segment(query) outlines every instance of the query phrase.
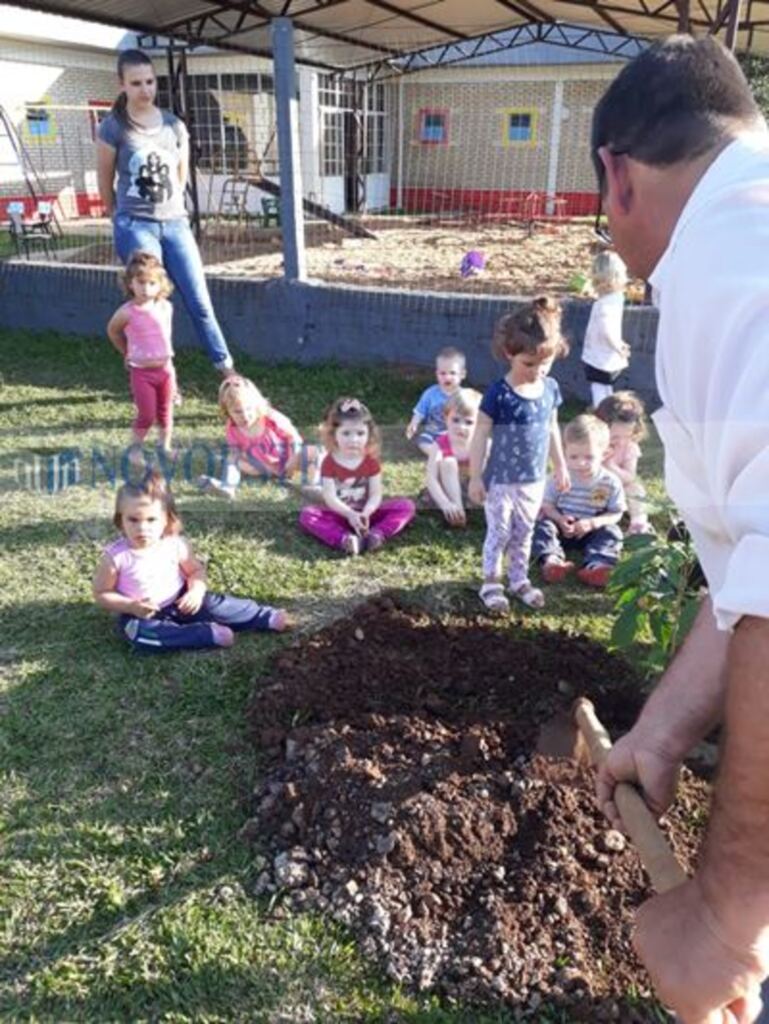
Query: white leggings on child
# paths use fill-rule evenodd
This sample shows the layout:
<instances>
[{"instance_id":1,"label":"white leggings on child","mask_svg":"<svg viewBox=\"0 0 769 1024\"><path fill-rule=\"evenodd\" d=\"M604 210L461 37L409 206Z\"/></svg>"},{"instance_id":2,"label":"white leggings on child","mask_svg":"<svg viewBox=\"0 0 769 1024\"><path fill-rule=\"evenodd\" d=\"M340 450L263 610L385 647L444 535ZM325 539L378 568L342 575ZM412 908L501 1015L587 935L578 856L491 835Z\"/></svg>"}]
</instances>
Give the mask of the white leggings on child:
<instances>
[{"instance_id":1,"label":"white leggings on child","mask_svg":"<svg viewBox=\"0 0 769 1024\"><path fill-rule=\"evenodd\" d=\"M601 401L605 398L613 394L613 385L604 383L590 382L591 395L593 408L597 408Z\"/></svg>"},{"instance_id":2,"label":"white leggings on child","mask_svg":"<svg viewBox=\"0 0 769 1024\"><path fill-rule=\"evenodd\" d=\"M504 556L508 558L508 573L510 589L515 592L528 582L528 570L534 526L541 506L545 480L514 484L490 484L484 506L487 524L487 531L483 549L483 570L485 579L494 579L501 575Z\"/></svg>"}]
</instances>

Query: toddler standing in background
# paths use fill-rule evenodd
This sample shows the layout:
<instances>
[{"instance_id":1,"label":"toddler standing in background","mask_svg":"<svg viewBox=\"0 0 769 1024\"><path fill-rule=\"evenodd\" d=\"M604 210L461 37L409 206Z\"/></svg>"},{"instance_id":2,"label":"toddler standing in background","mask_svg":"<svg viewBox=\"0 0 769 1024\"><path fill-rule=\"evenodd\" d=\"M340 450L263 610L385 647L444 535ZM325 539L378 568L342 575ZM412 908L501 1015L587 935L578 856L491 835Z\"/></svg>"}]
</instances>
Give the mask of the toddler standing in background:
<instances>
[{"instance_id":1,"label":"toddler standing in background","mask_svg":"<svg viewBox=\"0 0 769 1024\"><path fill-rule=\"evenodd\" d=\"M288 417L274 409L252 381L239 375L230 375L220 385L218 398L220 409L226 421L226 437L229 449L229 455L220 480L207 476L198 477L198 487L211 493L233 499L243 475L290 480L300 469L307 478L304 482L317 483L318 449L314 446L305 446L301 435Z\"/></svg>"},{"instance_id":2,"label":"toddler standing in background","mask_svg":"<svg viewBox=\"0 0 769 1024\"><path fill-rule=\"evenodd\" d=\"M640 443L648 436L643 402L631 391L619 391L604 399L595 410L596 416L609 426L610 441L603 465L617 475L622 482L629 512L628 534L638 534L654 532L649 522L646 507L646 491L636 472L641 453Z\"/></svg>"},{"instance_id":3,"label":"toddler standing in background","mask_svg":"<svg viewBox=\"0 0 769 1024\"><path fill-rule=\"evenodd\" d=\"M430 496L451 526L465 526L467 521L465 506L466 485L469 475L470 448L477 421L479 408L482 397L478 391L461 387L448 399L444 408L445 432L438 435L429 453L426 471L426 485Z\"/></svg>"},{"instance_id":4,"label":"toddler standing in background","mask_svg":"<svg viewBox=\"0 0 769 1024\"><path fill-rule=\"evenodd\" d=\"M602 465L609 443L609 428L594 415L581 415L568 423L564 430L563 447L570 478L569 488L562 489L555 478L549 479L545 490L541 516L536 525L533 544L533 556L541 564L543 578L549 583L560 582L576 569L575 564L565 559L564 547L583 551L584 565L575 573L582 582L595 587L605 586L622 549L622 532L618 524L625 510L625 500L621 480Z\"/></svg>"},{"instance_id":5,"label":"toddler standing in background","mask_svg":"<svg viewBox=\"0 0 769 1024\"><path fill-rule=\"evenodd\" d=\"M173 405L176 383L173 361L172 332L172 306L168 298L172 290L172 286L160 261L152 254L139 251L132 255L120 276L128 299L112 316L107 326L108 337L123 358L129 373L130 386L136 408L131 445L141 445L151 427L158 424L160 446L170 456L173 425Z\"/></svg>"},{"instance_id":6,"label":"toddler standing in background","mask_svg":"<svg viewBox=\"0 0 769 1024\"><path fill-rule=\"evenodd\" d=\"M344 397L336 400L328 410L321 428L321 435L327 452L320 469L323 499L326 507L308 506L301 511L299 518L300 526L323 543L351 555L375 551L409 524L415 515L415 504L407 498L384 499L382 492L382 473L379 461L379 431L367 407L356 398Z\"/></svg>"},{"instance_id":7,"label":"toddler standing in background","mask_svg":"<svg viewBox=\"0 0 769 1024\"><path fill-rule=\"evenodd\" d=\"M520 601L533 609L544 606L543 592L531 584L528 573L533 529L542 500L548 456L552 458L559 488L566 488L569 483L557 422L557 409L562 400L558 383L548 376L554 360L567 354L568 347L561 333L561 311L557 303L544 296L502 318L496 327L493 348L495 356L508 362L508 373L489 388L483 398L471 448L469 493L472 500L484 504L488 530L483 549L484 582L478 593L486 608L498 614L510 610L501 580L502 560L507 555L510 592Z\"/></svg>"},{"instance_id":8,"label":"toddler standing in background","mask_svg":"<svg viewBox=\"0 0 769 1024\"><path fill-rule=\"evenodd\" d=\"M437 436L445 431L444 410L448 398L456 392L461 385L466 375L466 362L464 354L456 348L448 347L441 350L436 357L436 383L425 390L414 408L412 417L406 429L406 436L409 440L416 436L416 444L425 455L429 455Z\"/></svg>"},{"instance_id":9,"label":"toddler standing in background","mask_svg":"<svg viewBox=\"0 0 769 1024\"><path fill-rule=\"evenodd\" d=\"M628 365L630 349L621 336L625 297L624 291L627 284L627 272L623 260L614 252L604 251L595 256L592 268L592 284L598 297L593 303L585 334L582 356L587 380L590 385L593 408L597 407L604 398L612 394L613 385L620 374Z\"/></svg>"},{"instance_id":10,"label":"toddler standing in background","mask_svg":"<svg viewBox=\"0 0 769 1024\"><path fill-rule=\"evenodd\" d=\"M181 533L181 522L176 512L172 496L160 474L153 473L141 484L126 484L117 491L114 523L123 536L107 546L93 582L95 602L108 611L118 614L120 631L135 650L151 653L182 649L198 649L232 646L236 631L283 631L290 625L285 610L257 604L254 600L213 593L207 589L204 568Z\"/></svg>"}]
</instances>

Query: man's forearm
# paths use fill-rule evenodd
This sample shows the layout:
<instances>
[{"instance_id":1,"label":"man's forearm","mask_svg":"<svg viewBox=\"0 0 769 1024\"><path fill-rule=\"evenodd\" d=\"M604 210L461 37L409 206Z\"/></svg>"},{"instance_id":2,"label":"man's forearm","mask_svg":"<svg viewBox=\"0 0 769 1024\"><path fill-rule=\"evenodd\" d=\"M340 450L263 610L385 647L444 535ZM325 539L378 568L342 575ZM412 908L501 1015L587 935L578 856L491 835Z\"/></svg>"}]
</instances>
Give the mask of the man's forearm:
<instances>
[{"instance_id":1,"label":"man's forearm","mask_svg":"<svg viewBox=\"0 0 769 1024\"><path fill-rule=\"evenodd\" d=\"M653 739L654 746L662 750L671 760L681 760L723 719L727 657L730 635L717 629L710 600L708 596L703 602L689 635L647 702L635 727Z\"/></svg>"},{"instance_id":2,"label":"man's forearm","mask_svg":"<svg viewBox=\"0 0 769 1024\"><path fill-rule=\"evenodd\" d=\"M750 949L769 954L769 620L746 616L738 625L729 646L725 708L725 736L703 860L698 876L708 906L715 916L714 925L725 941L739 950Z\"/></svg>"}]
</instances>

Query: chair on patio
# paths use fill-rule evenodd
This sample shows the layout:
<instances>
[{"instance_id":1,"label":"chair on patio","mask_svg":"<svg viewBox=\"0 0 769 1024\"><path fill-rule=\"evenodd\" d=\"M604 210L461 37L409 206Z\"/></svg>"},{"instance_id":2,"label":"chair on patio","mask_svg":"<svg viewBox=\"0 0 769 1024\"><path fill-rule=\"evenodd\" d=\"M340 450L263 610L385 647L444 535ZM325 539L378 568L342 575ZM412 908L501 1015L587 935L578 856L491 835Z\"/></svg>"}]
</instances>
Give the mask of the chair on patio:
<instances>
[{"instance_id":1,"label":"chair on patio","mask_svg":"<svg viewBox=\"0 0 769 1024\"><path fill-rule=\"evenodd\" d=\"M9 220L9 231L17 256L24 255L28 260L35 246L42 250L47 258L51 258L52 225L53 219L52 206L50 202L38 202L36 219L30 221L25 218L25 210L24 203L18 200L8 203L6 209Z\"/></svg>"},{"instance_id":2,"label":"chair on patio","mask_svg":"<svg viewBox=\"0 0 769 1024\"><path fill-rule=\"evenodd\" d=\"M278 228L281 224L279 199L271 197L262 197L261 204L263 220L263 226L268 228L273 221Z\"/></svg>"}]
</instances>

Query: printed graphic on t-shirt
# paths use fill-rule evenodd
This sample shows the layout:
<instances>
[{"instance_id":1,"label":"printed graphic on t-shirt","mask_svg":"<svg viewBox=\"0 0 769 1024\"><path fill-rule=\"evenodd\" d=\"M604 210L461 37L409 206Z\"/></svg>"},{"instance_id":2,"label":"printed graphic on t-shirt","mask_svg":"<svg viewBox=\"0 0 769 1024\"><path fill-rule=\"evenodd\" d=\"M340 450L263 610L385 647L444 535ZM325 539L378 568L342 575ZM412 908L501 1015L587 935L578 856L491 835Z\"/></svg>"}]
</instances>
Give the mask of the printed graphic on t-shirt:
<instances>
[{"instance_id":1,"label":"printed graphic on t-shirt","mask_svg":"<svg viewBox=\"0 0 769 1024\"><path fill-rule=\"evenodd\" d=\"M347 505L354 508L361 507L365 504L368 492L368 477L359 477L352 473L348 478L338 480L337 489L337 494L340 500Z\"/></svg>"},{"instance_id":2,"label":"printed graphic on t-shirt","mask_svg":"<svg viewBox=\"0 0 769 1024\"><path fill-rule=\"evenodd\" d=\"M610 488L604 484L599 484L591 490L590 497L591 504L596 508L606 508L608 504L611 494Z\"/></svg>"},{"instance_id":3,"label":"printed graphic on t-shirt","mask_svg":"<svg viewBox=\"0 0 769 1024\"><path fill-rule=\"evenodd\" d=\"M363 460L355 469L351 469L336 462L332 455L328 455L324 458L321 468L321 478L331 477L335 482L336 494L339 499L349 507L359 510L364 507L369 495L370 478L381 473L381 468L377 460L368 455Z\"/></svg>"},{"instance_id":4,"label":"printed graphic on t-shirt","mask_svg":"<svg viewBox=\"0 0 769 1024\"><path fill-rule=\"evenodd\" d=\"M162 154L153 149L141 149L132 154L129 165L130 184L126 194L130 197L137 198L157 204L170 200L173 194L172 174L167 158L168 154Z\"/></svg>"}]
</instances>

